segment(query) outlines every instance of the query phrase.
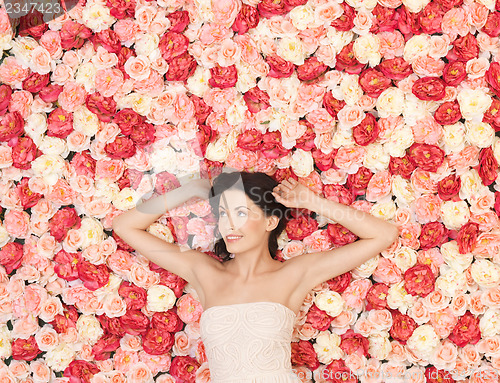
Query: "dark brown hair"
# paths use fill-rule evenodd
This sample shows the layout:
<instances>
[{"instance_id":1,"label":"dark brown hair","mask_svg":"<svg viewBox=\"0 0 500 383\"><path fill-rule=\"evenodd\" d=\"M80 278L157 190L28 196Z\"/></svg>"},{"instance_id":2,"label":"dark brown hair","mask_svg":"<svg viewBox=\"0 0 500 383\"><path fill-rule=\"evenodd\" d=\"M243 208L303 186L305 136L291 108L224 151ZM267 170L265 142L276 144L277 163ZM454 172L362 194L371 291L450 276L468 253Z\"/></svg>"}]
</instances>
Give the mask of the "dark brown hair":
<instances>
[{"instance_id":1,"label":"dark brown hair","mask_svg":"<svg viewBox=\"0 0 500 383\"><path fill-rule=\"evenodd\" d=\"M219 207L221 194L228 189L235 189L240 190L242 184L245 193L264 213L268 217L275 215L280 219L278 225L272 231L269 236L268 245L269 251L273 259L276 259L276 253L278 249L278 244L277 239L286 226L287 221L291 218L291 210L284 205L278 202L271 193L279 183L269 175L261 172L253 172L237 171L239 172L222 173L214 178L210 192L209 203L218 222L219 218ZM214 248L214 252L223 262L231 259L230 254L227 250L224 239L220 238L215 244Z\"/></svg>"}]
</instances>

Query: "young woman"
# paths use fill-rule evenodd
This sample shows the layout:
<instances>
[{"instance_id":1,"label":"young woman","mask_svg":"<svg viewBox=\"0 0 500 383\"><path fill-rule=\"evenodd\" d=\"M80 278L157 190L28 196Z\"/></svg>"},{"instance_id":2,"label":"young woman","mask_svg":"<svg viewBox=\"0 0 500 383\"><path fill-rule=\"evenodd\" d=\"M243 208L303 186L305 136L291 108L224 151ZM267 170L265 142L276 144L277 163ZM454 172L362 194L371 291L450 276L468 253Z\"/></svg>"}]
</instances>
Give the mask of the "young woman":
<instances>
[{"instance_id":1,"label":"young woman","mask_svg":"<svg viewBox=\"0 0 500 383\"><path fill-rule=\"evenodd\" d=\"M309 291L319 284L357 267L387 248L397 239L398 229L390 223L345 205L323 198L292 178L279 183L264 173L234 172L222 173L214 179L213 185L207 180L197 180L144 203L116 218L112 227L122 239L154 263L178 275L193 285L204 308L200 321L200 335L205 346L212 383L243 382L300 382L291 369L291 339L295 317ZM202 252L181 248L177 245L166 242L146 232L146 228L167 211L194 197L210 198L210 204L218 222L217 229L219 238L213 251L221 258L222 262ZM327 251L304 254L282 262L276 259L277 239L285 227L291 208L306 208L344 226L360 238L356 242Z\"/></svg>"}]
</instances>

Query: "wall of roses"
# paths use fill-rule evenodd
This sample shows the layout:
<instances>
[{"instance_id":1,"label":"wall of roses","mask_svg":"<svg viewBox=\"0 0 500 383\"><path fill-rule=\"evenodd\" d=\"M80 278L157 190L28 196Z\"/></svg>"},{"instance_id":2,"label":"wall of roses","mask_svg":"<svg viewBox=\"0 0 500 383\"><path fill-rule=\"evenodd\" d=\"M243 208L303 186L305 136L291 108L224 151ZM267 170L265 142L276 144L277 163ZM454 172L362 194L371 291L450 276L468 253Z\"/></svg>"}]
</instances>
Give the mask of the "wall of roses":
<instances>
[{"instance_id":1,"label":"wall of roses","mask_svg":"<svg viewBox=\"0 0 500 383\"><path fill-rule=\"evenodd\" d=\"M399 226L400 237L389 249L352 271L325 282L311 291L298 315L292 342L292 366L303 382L344 381L348 382L498 382L500 367L500 52L500 0L486 0L186 0L82 0L70 11L40 25L42 14L34 12L10 24L6 9L0 7L0 210L0 376L7 382L208 382L211 378L198 327L202 308L192 287L179 277L155 265L124 242L110 229L113 218L148 197L166 193L191 177L215 175L227 166L241 170L265 172L279 181L291 176L325 197L371 213ZM299 208L280 238L279 258L285 260L306 253L331 249L354 241L358 238L340 225ZM196 200L170 211L147 229L155 236L211 254L215 223L207 201Z\"/></svg>"}]
</instances>

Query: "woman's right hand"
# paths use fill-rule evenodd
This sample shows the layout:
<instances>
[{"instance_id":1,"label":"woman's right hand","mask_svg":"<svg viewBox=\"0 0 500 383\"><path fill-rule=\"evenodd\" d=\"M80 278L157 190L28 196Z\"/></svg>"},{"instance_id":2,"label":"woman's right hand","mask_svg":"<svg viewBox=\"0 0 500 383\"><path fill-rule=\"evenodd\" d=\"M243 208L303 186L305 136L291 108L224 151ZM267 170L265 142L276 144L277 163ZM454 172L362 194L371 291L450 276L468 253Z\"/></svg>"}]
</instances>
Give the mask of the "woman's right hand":
<instances>
[{"instance_id":1,"label":"woman's right hand","mask_svg":"<svg viewBox=\"0 0 500 383\"><path fill-rule=\"evenodd\" d=\"M210 195L210 190L212 185L210 180L208 179L203 178L199 179L196 179L189 182L186 186L189 190L192 196L196 196L202 199L209 199Z\"/></svg>"}]
</instances>

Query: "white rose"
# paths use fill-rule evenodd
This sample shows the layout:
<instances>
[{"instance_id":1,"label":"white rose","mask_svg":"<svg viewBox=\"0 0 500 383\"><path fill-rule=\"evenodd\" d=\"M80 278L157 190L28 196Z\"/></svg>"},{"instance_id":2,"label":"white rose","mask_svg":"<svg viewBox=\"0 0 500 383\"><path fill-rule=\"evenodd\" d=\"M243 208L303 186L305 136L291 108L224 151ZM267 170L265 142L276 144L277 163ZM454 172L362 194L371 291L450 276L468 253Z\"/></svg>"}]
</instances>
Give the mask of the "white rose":
<instances>
[{"instance_id":1,"label":"white rose","mask_svg":"<svg viewBox=\"0 0 500 383\"><path fill-rule=\"evenodd\" d=\"M106 202L110 203L114 199L116 198L120 190L116 183L107 178L100 178L95 180L95 190L94 197L101 198Z\"/></svg>"},{"instance_id":2,"label":"white rose","mask_svg":"<svg viewBox=\"0 0 500 383\"><path fill-rule=\"evenodd\" d=\"M10 331L7 326L8 325L2 324L0 326L0 358L5 359L9 358L12 354L11 341L12 339Z\"/></svg>"},{"instance_id":3,"label":"white rose","mask_svg":"<svg viewBox=\"0 0 500 383\"><path fill-rule=\"evenodd\" d=\"M384 90L377 99L376 105L379 117L385 118L391 116L398 116L402 114L404 108L405 98L404 92L398 88L394 87L391 87Z\"/></svg>"},{"instance_id":4,"label":"white rose","mask_svg":"<svg viewBox=\"0 0 500 383\"><path fill-rule=\"evenodd\" d=\"M429 359L432 355L435 350L440 344L440 338L436 333L432 325L425 324L416 328L408 340L406 346L418 357L422 359Z\"/></svg>"},{"instance_id":5,"label":"white rose","mask_svg":"<svg viewBox=\"0 0 500 383\"><path fill-rule=\"evenodd\" d=\"M315 20L314 15L314 10L310 5L306 4L304 5L300 5L293 8L288 14L290 18L292 25L296 28L300 30L304 30L313 24Z\"/></svg>"},{"instance_id":6,"label":"white rose","mask_svg":"<svg viewBox=\"0 0 500 383\"><path fill-rule=\"evenodd\" d=\"M38 177L43 178L46 183L51 186L55 185L58 180L63 174L65 167L65 161L59 155L43 154L31 162L31 168L34 172L34 176Z\"/></svg>"},{"instance_id":7,"label":"white rose","mask_svg":"<svg viewBox=\"0 0 500 383\"><path fill-rule=\"evenodd\" d=\"M385 150L383 145L377 142L375 142L365 146L366 151L363 160L363 165L371 171L375 173L376 172L382 171L388 168L390 160L390 156Z\"/></svg>"},{"instance_id":8,"label":"white rose","mask_svg":"<svg viewBox=\"0 0 500 383\"><path fill-rule=\"evenodd\" d=\"M367 34L358 37L355 41L353 45L353 52L355 56L359 62L364 64L368 63L371 67L375 66L379 64L381 59L380 48L380 40L378 36L374 34Z\"/></svg>"},{"instance_id":9,"label":"white rose","mask_svg":"<svg viewBox=\"0 0 500 383\"><path fill-rule=\"evenodd\" d=\"M347 105L354 106L359 100L364 93L359 83L359 75L354 75L346 74L342 79L340 83L340 89L342 93L343 99Z\"/></svg>"},{"instance_id":10,"label":"white rose","mask_svg":"<svg viewBox=\"0 0 500 383\"><path fill-rule=\"evenodd\" d=\"M481 179L477 170L472 168L466 171L460 175L461 185L460 184L459 197L462 199L470 199L471 195L478 192L483 185Z\"/></svg>"},{"instance_id":11,"label":"white rose","mask_svg":"<svg viewBox=\"0 0 500 383\"><path fill-rule=\"evenodd\" d=\"M244 122L246 114L248 109L241 95L234 100L233 104L230 105L226 111L225 115L227 122L231 125L236 126Z\"/></svg>"},{"instance_id":12,"label":"white rose","mask_svg":"<svg viewBox=\"0 0 500 383\"><path fill-rule=\"evenodd\" d=\"M66 143L66 140L57 137L49 136L45 136L41 141L38 147L44 154L58 155L64 158L68 156L69 152L69 149Z\"/></svg>"},{"instance_id":13,"label":"white rose","mask_svg":"<svg viewBox=\"0 0 500 383\"><path fill-rule=\"evenodd\" d=\"M411 93L407 93L405 96L405 102L404 104L403 115L405 123L411 126L416 125L419 120L432 115L438 105L435 101L426 101L418 99L415 95Z\"/></svg>"},{"instance_id":14,"label":"white rose","mask_svg":"<svg viewBox=\"0 0 500 383\"><path fill-rule=\"evenodd\" d=\"M404 280L394 284L389 288L387 298L387 303L389 307L393 309L397 309L405 315L409 307L413 306L417 299L417 297L407 293L404 287Z\"/></svg>"},{"instance_id":15,"label":"white rose","mask_svg":"<svg viewBox=\"0 0 500 383\"><path fill-rule=\"evenodd\" d=\"M47 130L48 126L47 119L45 113L35 113L30 115L26 118L26 122L24 126L25 131L38 147L42 141L45 136L44 134Z\"/></svg>"},{"instance_id":16,"label":"white rose","mask_svg":"<svg viewBox=\"0 0 500 383\"><path fill-rule=\"evenodd\" d=\"M157 34L153 33L141 33L143 32L137 34L135 38L135 43L134 47L137 55L140 56L148 56L154 51L158 48L159 44L160 38Z\"/></svg>"},{"instance_id":17,"label":"white rose","mask_svg":"<svg viewBox=\"0 0 500 383\"><path fill-rule=\"evenodd\" d=\"M48 350L44 357L46 364L52 369L56 371L64 371L75 358L75 351L73 347L69 344L65 342L62 342L54 348L50 350Z\"/></svg>"},{"instance_id":18,"label":"white rose","mask_svg":"<svg viewBox=\"0 0 500 383\"><path fill-rule=\"evenodd\" d=\"M414 139L413 132L410 126L405 124L404 126L398 129L393 130L387 142L383 144L385 149L390 156L397 157L404 157L406 149L410 147L414 143Z\"/></svg>"},{"instance_id":19,"label":"white rose","mask_svg":"<svg viewBox=\"0 0 500 383\"><path fill-rule=\"evenodd\" d=\"M314 160L312 156L311 152L300 149L296 149L296 150L292 155L292 157L290 165L295 174L300 177L307 177L314 169Z\"/></svg>"},{"instance_id":20,"label":"white rose","mask_svg":"<svg viewBox=\"0 0 500 383\"><path fill-rule=\"evenodd\" d=\"M399 175L394 175L392 178L391 189L392 193L396 198L396 204L400 207L404 206L406 207L410 207L410 205L415 199L415 192L412 187L411 183Z\"/></svg>"},{"instance_id":21,"label":"white rose","mask_svg":"<svg viewBox=\"0 0 500 383\"><path fill-rule=\"evenodd\" d=\"M161 239L169 243L173 243L174 242L174 238L172 233L168 226L162 224L158 222L157 222L155 223L154 223L148 227L147 232L148 232L156 237Z\"/></svg>"},{"instance_id":22,"label":"white rose","mask_svg":"<svg viewBox=\"0 0 500 383\"><path fill-rule=\"evenodd\" d=\"M443 126L442 142L444 146L445 153L448 154L461 151L465 146L465 126L462 122L458 122L452 125L447 125Z\"/></svg>"},{"instance_id":23,"label":"white rose","mask_svg":"<svg viewBox=\"0 0 500 383\"><path fill-rule=\"evenodd\" d=\"M26 68L29 68L32 56L32 53L35 48L39 46L38 42L33 38L29 36L20 37L18 36L13 39L11 43L12 47L11 52L16 59L19 64Z\"/></svg>"},{"instance_id":24,"label":"white rose","mask_svg":"<svg viewBox=\"0 0 500 383\"><path fill-rule=\"evenodd\" d=\"M352 41L354 37L354 33L351 31L339 31L335 28L331 26L327 26L326 29L327 32L325 37L321 41L321 43L325 43L330 44L337 54L341 51L343 47L347 45Z\"/></svg>"},{"instance_id":25,"label":"white rose","mask_svg":"<svg viewBox=\"0 0 500 383\"><path fill-rule=\"evenodd\" d=\"M337 149L341 147L342 146L347 147L357 145L353 139L352 130L351 128L342 127L339 124L333 136L332 141L332 146Z\"/></svg>"},{"instance_id":26,"label":"white rose","mask_svg":"<svg viewBox=\"0 0 500 383\"><path fill-rule=\"evenodd\" d=\"M466 201L444 201L441 207L441 217L444 224L446 228L453 230L458 230L466 223L467 223L470 217L470 212Z\"/></svg>"},{"instance_id":27,"label":"white rose","mask_svg":"<svg viewBox=\"0 0 500 383\"><path fill-rule=\"evenodd\" d=\"M493 144L493 140L495 136L495 131L489 123L471 121L467 120L465 123L466 131L466 138L468 142L480 148L485 148L490 146Z\"/></svg>"},{"instance_id":28,"label":"white rose","mask_svg":"<svg viewBox=\"0 0 500 383\"><path fill-rule=\"evenodd\" d=\"M488 308L485 312L480 319L479 323L479 327L481 332L481 337L492 337L500 333L500 310L496 309Z\"/></svg>"},{"instance_id":29,"label":"white rose","mask_svg":"<svg viewBox=\"0 0 500 383\"><path fill-rule=\"evenodd\" d=\"M460 271L451 267L446 267L446 265L442 265L440 268L440 274L435 283L435 287L445 294L446 296L451 297L455 296L458 292L467 290L467 281L465 275Z\"/></svg>"},{"instance_id":30,"label":"white rose","mask_svg":"<svg viewBox=\"0 0 500 383\"><path fill-rule=\"evenodd\" d=\"M120 109L127 108L131 108L140 115L145 116L150 113L151 106L152 102L152 97L146 94L142 94L134 92L131 92L118 100L117 104L117 108Z\"/></svg>"},{"instance_id":31,"label":"white rose","mask_svg":"<svg viewBox=\"0 0 500 383\"><path fill-rule=\"evenodd\" d=\"M345 356L344 351L339 347L341 339L339 335L326 331L321 331L315 339L315 344L314 342L313 347L318 357L319 362L324 364L328 364L335 359L339 359Z\"/></svg>"},{"instance_id":32,"label":"white rose","mask_svg":"<svg viewBox=\"0 0 500 383\"><path fill-rule=\"evenodd\" d=\"M471 266L471 275L473 279L480 287L485 288L490 288L495 287L498 283L500 279L500 267L494 263L486 259L476 259L474 263Z\"/></svg>"},{"instance_id":33,"label":"white rose","mask_svg":"<svg viewBox=\"0 0 500 383\"><path fill-rule=\"evenodd\" d=\"M304 60L306 55L304 49L303 45L300 39L296 37L284 37L280 39L277 45L277 54L283 59L291 62L296 65L300 65L304 64Z\"/></svg>"},{"instance_id":34,"label":"white rose","mask_svg":"<svg viewBox=\"0 0 500 383\"><path fill-rule=\"evenodd\" d=\"M219 137L216 141L210 142L207 146L206 153L205 157L211 161L215 161L224 162L229 155L230 151L226 144L227 142L226 137Z\"/></svg>"},{"instance_id":35,"label":"white rose","mask_svg":"<svg viewBox=\"0 0 500 383\"><path fill-rule=\"evenodd\" d=\"M464 119L469 120L474 120L481 121L485 112L488 110L492 102L492 98L481 89L467 89L467 88L460 91L457 96L457 100L459 104L461 113Z\"/></svg>"},{"instance_id":36,"label":"white rose","mask_svg":"<svg viewBox=\"0 0 500 383\"><path fill-rule=\"evenodd\" d=\"M387 358L390 353L392 346L389 339L389 333L386 331L375 331L370 334L368 338L369 342L369 347L368 351L371 357L380 360L388 359Z\"/></svg>"},{"instance_id":37,"label":"white rose","mask_svg":"<svg viewBox=\"0 0 500 383\"><path fill-rule=\"evenodd\" d=\"M75 130L80 132L90 137L94 136L98 132L99 128L99 120L96 114L92 113L85 105L81 105L77 110L73 112L73 126Z\"/></svg>"},{"instance_id":38,"label":"white rose","mask_svg":"<svg viewBox=\"0 0 500 383\"><path fill-rule=\"evenodd\" d=\"M403 273L407 271L410 268L414 266L417 262L417 254L416 250L406 246L401 246L394 254L392 260Z\"/></svg>"},{"instance_id":39,"label":"white rose","mask_svg":"<svg viewBox=\"0 0 500 383\"><path fill-rule=\"evenodd\" d=\"M116 208L124 211L132 209L136 206L141 196L133 189L128 187L126 187L120 190L116 196L112 201L112 203Z\"/></svg>"},{"instance_id":40,"label":"white rose","mask_svg":"<svg viewBox=\"0 0 500 383\"><path fill-rule=\"evenodd\" d=\"M104 240L104 229L102 223L97 219L90 217L84 217L81 221L81 226L79 230L83 235L84 240L82 246L83 251L87 247L91 245L97 245Z\"/></svg>"},{"instance_id":41,"label":"white rose","mask_svg":"<svg viewBox=\"0 0 500 383\"><path fill-rule=\"evenodd\" d=\"M330 316L334 317L339 315L344 310L345 306L345 302L342 298L340 294L334 291L320 291L314 298L314 302L319 309L327 312Z\"/></svg>"},{"instance_id":42,"label":"white rose","mask_svg":"<svg viewBox=\"0 0 500 383\"><path fill-rule=\"evenodd\" d=\"M83 24L90 28L95 32L99 32L108 29L117 19L111 16L109 7L96 3L91 2L87 2L85 6L82 11L82 19Z\"/></svg>"},{"instance_id":43,"label":"white rose","mask_svg":"<svg viewBox=\"0 0 500 383\"><path fill-rule=\"evenodd\" d=\"M464 272L471 264L473 260L473 253L460 254L458 244L455 240L445 242L445 243L441 245L440 250L444 260L450 267L459 272Z\"/></svg>"},{"instance_id":44,"label":"white rose","mask_svg":"<svg viewBox=\"0 0 500 383\"><path fill-rule=\"evenodd\" d=\"M393 218L395 216L396 210L397 209L395 204L390 198L389 200L382 202L377 202L371 207L370 212L373 215L379 218L381 218L385 220L389 220Z\"/></svg>"},{"instance_id":45,"label":"white rose","mask_svg":"<svg viewBox=\"0 0 500 383\"><path fill-rule=\"evenodd\" d=\"M4 225L0 225L0 248L6 245L10 240L10 236Z\"/></svg>"},{"instance_id":46,"label":"white rose","mask_svg":"<svg viewBox=\"0 0 500 383\"><path fill-rule=\"evenodd\" d=\"M158 284L150 287L147 291L147 309L150 311L160 312L168 310L174 306L176 299L174 292L168 287L163 285Z\"/></svg>"},{"instance_id":47,"label":"white rose","mask_svg":"<svg viewBox=\"0 0 500 383\"><path fill-rule=\"evenodd\" d=\"M403 57L408 63L412 64L417 57L429 55L430 47L430 36L426 34L419 34L413 36L405 42Z\"/></svg>"},{"instance_id":48,"label":"white rose","mask_svg":"<svg viewBox=\"0 0 500 383\"><path fill-rule=\"evenodd\" d=\"M95 87L95 78L97 71L97 69L92 62L87 62L80 65L77 70L75 76L75 82L83 85L86 91L89 92L93 91Z\"/></svg>"},{"instance_id":49,"label":"white rose","mask_svg":"<svg viewBox=\"0 0 500 383\"><path fill-rule=\"evenodd\" d=\"M76 323L76 328L78 332L79 340L86 343L90 345L94 345L97 341L104 333L104 331L101 327L100 322L96 319L94 315L80 315Z\"/></svg>"},{"instance_id":50,"label":"white rose","mask_svg":"<svg viewBox=\"0 0 500 383\"><path fill-rule=\"evenodd\" d=\"M365 278L369 278L375 271L378 265L379 260L381 255L377 254L376 256L369 259L359 266L352 270L352 274L356 279Z\"/></svg>"}]
</instances>

